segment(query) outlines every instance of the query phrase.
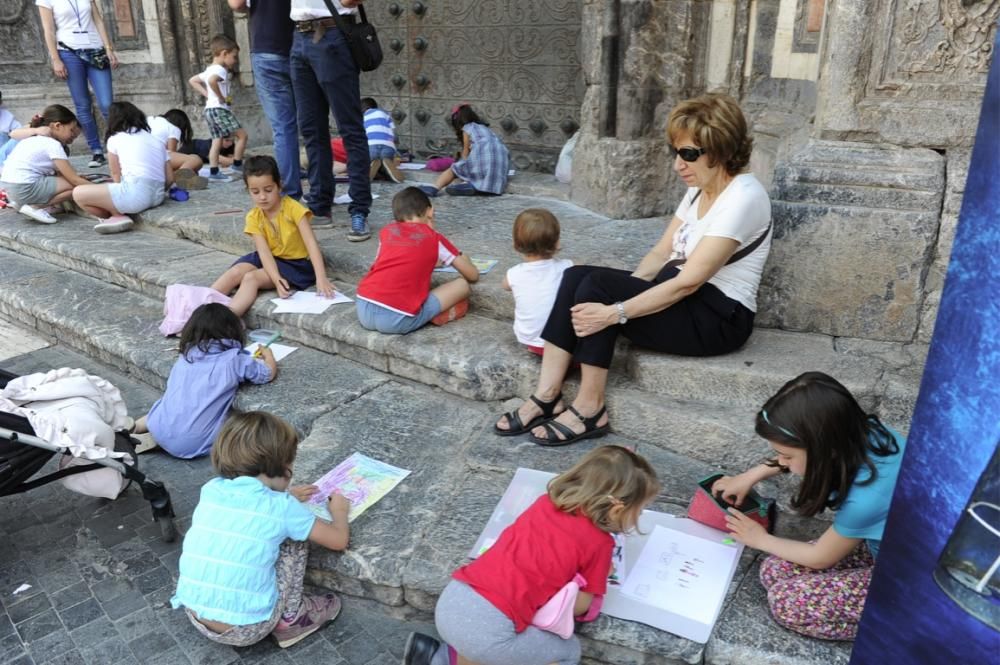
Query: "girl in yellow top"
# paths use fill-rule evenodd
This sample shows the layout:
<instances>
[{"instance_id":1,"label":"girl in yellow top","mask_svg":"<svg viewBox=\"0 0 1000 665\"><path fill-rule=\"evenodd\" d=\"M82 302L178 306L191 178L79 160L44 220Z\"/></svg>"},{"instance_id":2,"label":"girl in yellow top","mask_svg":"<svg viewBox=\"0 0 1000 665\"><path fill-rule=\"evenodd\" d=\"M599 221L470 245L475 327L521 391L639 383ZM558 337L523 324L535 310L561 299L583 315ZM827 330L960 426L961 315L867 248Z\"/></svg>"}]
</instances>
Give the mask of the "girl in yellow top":
<instances>
[{"instance_id":1,"label":"girl in yellow top","mask_svg":"<svg viewBox=\"0 0 1000 665\"><path fill-rule=\"evenodd\" d=\"M282 196L280 175L276 161L271 156L256 156L247 159L244 165L244 180L255 206L247 215L244 231L253 238L255 251L240 258L213 284L213 288L227 295L237 289L229 306L239 317L248 312L261 289L276 289L281 298L289 297L293 289L304 290L316 284L316 292L325 297L334 296L334 285L327 279L323 258L310 223L312 215L308 208L288 196Z\"/></svg>"}]
</instances>

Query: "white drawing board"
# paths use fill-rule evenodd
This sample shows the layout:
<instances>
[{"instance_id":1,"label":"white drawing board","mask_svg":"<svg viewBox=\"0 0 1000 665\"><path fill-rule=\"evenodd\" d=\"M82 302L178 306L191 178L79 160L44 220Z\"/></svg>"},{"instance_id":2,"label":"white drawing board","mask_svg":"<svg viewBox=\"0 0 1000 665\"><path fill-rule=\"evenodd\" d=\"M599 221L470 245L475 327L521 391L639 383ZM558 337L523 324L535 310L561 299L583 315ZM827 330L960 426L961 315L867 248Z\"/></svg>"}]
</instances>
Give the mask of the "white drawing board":
<instances>
[{"instance_id":1,"label":"white drawing board","mask_svg":"<svg viewBox=\"0 0 1000 665\"><path fill-rule=\"evenodd\" d=\"M688 519L647 510L640 517L639 532L624 537L623 570L618 584L610 583L601 612L610 616L643 623L700 643L707 642L721 609L743 550L740 543L725 544L731 540L728 534ZM469 555L474 559L495 543L504 529L545 492L547 484L554 474L519 467Z\"/></svg>"}]
</instances>

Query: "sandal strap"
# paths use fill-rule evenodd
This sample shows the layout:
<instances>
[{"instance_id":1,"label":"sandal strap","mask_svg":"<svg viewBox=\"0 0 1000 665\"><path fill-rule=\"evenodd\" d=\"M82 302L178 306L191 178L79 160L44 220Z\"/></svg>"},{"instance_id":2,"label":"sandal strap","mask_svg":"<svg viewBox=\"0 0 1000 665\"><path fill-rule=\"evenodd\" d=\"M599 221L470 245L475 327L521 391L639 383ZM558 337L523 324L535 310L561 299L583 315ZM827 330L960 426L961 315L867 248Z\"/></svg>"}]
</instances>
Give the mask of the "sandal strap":
<instances>
[{"instance_id":1,"label":"sandal strap","mask_svg":"<svg viewBox=\"0 0 1000 665\"><path fill-rule=\"evenodd\" d=\"M507 419L508 425L507 431L520 431L524 430L524 425L517 411L517 410L505 413L504 415Z\"/></svg>"},{"instance_id":2,"label":"sandal strap","mask_svg":"<svg viewBox=\"0 0 1000 665\"><path fill-rule=\"evenodd\" d=\"M541 424L546 433L545 441L566 441L579 435L575 432L571 428L555 420ZM562 435L562 439L555 436L557 433Z\"/></svg>"},{"instance_id":3,"label":"sandal strap","mask_svg":"<svg viewBox=\"0 0 1000 665\"><path fill-rule=\"evenodd\" d=\"M606 405L602 407L599 411L592 416L588 417L583 416L577 409L570 404L567 408L572 414L578 418L585 427L585 430L589 431L595 427L597 422L606 411Z\"/></svg>"},{"instance_id":4,"label":"sandal strap","mask_svg":"<svg viewBox=\"0 0 1000 665\"><path fill-rule=\"evenodd\" d=\"M539 408L542 412L542 415L546 417L551 417L556 406L562 398L562 393L560 392L553 400L546 402L532 394L529 397Z\"/></svg>"}]
</instances>

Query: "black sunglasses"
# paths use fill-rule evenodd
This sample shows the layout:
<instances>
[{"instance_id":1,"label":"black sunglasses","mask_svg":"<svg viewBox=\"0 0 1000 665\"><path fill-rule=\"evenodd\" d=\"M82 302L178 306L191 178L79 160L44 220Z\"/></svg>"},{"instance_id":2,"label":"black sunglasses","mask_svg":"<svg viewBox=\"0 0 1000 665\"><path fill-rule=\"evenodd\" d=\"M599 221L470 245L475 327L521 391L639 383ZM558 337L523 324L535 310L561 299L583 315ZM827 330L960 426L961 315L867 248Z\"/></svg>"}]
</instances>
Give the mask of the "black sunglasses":
<instances>
[{"instance_id":1,"label":"black sunglasses","mask_svg":"<svg viewBox=\"0 0 1000 665\"><path fill-rule=\"evenodd\" d=\"M688 162L695 162L699 157L707 152L706 149L702 148L686 147L678 149L671 145L669 148L672 158L676 158L679 154L683 161Z\"/></svg>"}]
</instances>

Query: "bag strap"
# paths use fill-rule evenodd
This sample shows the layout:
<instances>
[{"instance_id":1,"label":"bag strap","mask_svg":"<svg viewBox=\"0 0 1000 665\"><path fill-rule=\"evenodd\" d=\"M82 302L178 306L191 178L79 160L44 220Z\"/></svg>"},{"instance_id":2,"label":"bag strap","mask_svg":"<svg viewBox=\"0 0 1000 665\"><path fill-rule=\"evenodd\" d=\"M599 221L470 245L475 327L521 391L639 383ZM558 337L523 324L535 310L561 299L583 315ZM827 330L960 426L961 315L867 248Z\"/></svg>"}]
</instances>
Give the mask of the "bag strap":
<instances>
[{"instance_id":1,"label":"bag strap","mask_svg":"<svg viewBox=\"0 0 1000 665\"><path fill-rule=\"evenodd\" d=\"M331 0L323 0L331 13L331 16L336 23L339 30L346 36L349 34L345 23L340 14L334 6ZM359 11L360 23L364 24L368 23L367 18L363 4L359 4L357 8Z\"/></svg>"},{"instance_id":2,"label":"bag strap","mask_svg":"<svg viewBox=\"0 0 1000 665\"><path fill-rule=\"evenodd\" d=\"M744 248L734 253L724 265L727 266L735 263L749 255L759 247L769 235L771 231L772 225L770 221L765 232ZM661 270L668 268L672 268L681 266L686 263L687 258L675 259L666 262Z\"/></svg>"}]
</instances>

